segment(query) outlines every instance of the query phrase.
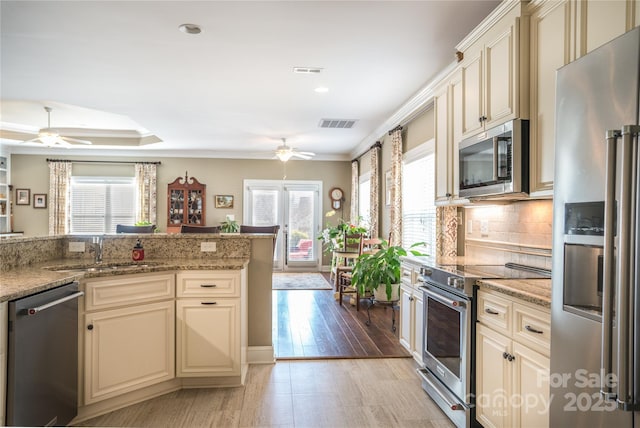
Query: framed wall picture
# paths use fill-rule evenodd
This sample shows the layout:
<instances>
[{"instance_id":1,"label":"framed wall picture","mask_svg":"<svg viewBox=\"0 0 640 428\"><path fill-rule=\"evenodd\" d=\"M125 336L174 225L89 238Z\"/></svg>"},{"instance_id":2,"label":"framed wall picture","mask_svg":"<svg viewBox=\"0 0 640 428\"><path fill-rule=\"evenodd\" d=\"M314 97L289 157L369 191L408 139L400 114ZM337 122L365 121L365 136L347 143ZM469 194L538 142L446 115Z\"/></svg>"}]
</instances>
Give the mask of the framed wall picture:
<instances>
[{"instance_id":1,"label":"framed wall picture","mask_svg":"<svg viewBox=\"0 0 640 428\"><path fill-rule=\"evenodd\" d=\"M16 189L16 205L30 205L30 189Z\"/></svg>"},{"instance_id":2,"label":"framed wall picture","mask_svg":"<svg viewBox=\"0 0 640 428\"><path fill-rule=\"evenodd\" d=\"M33 197L33 207L36 208L47 208L47 194L34 194Z\"/></svg>"},{"instance_id":3,"label":"framed wall picture","mask_svg":"<svg viewBox=\"0 0 640 428\"><path fill-rule=\"evenodd\" d=\"M390 169L386 171L385 176L385 205L390 207L391 203L391 171Z\"/></svg>"},{"instance_id":4,"label":"framed wall picture","mask_svg":"<svg viewBox=\"0 0 640 428\"><path fill-rule=\"evenodd\" d=\"M231 195L216 195L214 196L215 202L215 208L233 208L234 201L234 197Z\"/></svg>"}]
</instances>

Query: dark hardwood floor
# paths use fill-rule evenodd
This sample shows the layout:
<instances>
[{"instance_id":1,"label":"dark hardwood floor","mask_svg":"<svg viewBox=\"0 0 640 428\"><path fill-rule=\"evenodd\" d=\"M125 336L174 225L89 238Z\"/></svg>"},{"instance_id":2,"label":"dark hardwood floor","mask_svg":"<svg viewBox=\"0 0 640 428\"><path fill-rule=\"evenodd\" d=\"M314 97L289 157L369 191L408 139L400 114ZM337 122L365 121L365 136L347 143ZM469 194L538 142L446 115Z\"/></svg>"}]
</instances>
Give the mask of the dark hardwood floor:
<instances>
[{"instance_id":1,"label":"dark hardwood floor","mask_svg":"<svg viewBox=\"0 0 640 428\"><path fill-rule=\"evenodd\" d=\"M359 311L348 303L348 297L342 307L333 297L333 290L273 290L273 341L277 359L324 358L363 358L410 357L409 353L398 342L399 312L395 312L396 332L392 332L392 311L390 307L376 306L371 307L371 325L367 327L367 302L363 300Z\"/></svg>"}]
</instances>

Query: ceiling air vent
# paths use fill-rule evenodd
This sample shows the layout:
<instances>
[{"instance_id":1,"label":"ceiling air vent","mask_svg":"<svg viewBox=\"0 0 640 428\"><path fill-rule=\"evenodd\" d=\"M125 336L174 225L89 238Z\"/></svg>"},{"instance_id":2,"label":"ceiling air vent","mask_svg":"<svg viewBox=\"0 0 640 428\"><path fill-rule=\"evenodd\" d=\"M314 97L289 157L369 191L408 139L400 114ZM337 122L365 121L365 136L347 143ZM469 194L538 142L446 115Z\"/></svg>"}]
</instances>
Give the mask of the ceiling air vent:
<instances>
[{"instance_id":1,"label":"ceiling air vent","mask_svg":"<svg viewBox=\"0 0 640 428\"><path fill-rule=\"evenodd\" d=\"M320 124L319 122L319 127L324 128L350 129L354 126L357 120L345 119L321 119Z\"/></svg>"},{"instance_id":2,"label":"ceiling air vent","mask_svg":"<svg viewBox=\"0 0 640 428\"><path fill-rule=\"evenodd\" d=\"M311 67L294 67L293 69L294 73L307 74L317 74L321 73L322 69L323 68Z\"/></svg>"}]
</instances>

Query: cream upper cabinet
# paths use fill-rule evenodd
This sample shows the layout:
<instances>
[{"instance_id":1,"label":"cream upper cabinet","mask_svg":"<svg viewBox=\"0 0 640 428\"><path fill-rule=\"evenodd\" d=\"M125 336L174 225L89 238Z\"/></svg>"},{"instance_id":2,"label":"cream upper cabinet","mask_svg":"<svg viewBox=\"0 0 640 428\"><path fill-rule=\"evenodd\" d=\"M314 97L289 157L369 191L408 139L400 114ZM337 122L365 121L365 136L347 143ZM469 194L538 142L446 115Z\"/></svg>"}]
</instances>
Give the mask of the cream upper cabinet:
<instances>
[{"instance_id":1,"label":"cream upper cabinet","mask_svg":"<svg viewBox=\"0 0 640 428\"><path fill-rule=\"evenodd\" d=\"M528 118L527 89L528 85L528 16L522 14L522 3L517 1L508 1L503 3L456 47L465 54L461 67L463 96L462 103L462 138L474 135L484 130L503 123L512 118Z\"/></svg>"},{"instance_id":2,"label":"cream upper cabinet","mask_svg":"<svg viewBox=\"0 0 640 428\"><path fill-rule=\"evenodd\" d=\"M638 14L639 2L636 0L580 0L575 3L577 14L578 24L576 33L579 57L595 49L640 24L638 20Z\"/></svg>"},{"instance_id":3,"label":"cream upper cabinet","mask_svg":"<svg viewBox=\"0 0 640 428\"><path fill-rule=\"evenodd\" d=\"M485 428L494 427L532 427L543 428L549 425L547 404L550 397L549 379L550 367L549 355L550 345L550 310L501 293L480 289L478 293L478 322L476 336L476 418ZM521 405L512 405L515 398L525 400Z\"/></svg>"},{"instance_id":4,"label":"cream upper cabinet","mask_svg":"<svg viewBox=\"0 0 640 428\"><path fill-rule=\"evenodd\" d=\"M84 301L84 374L84 405L90 404L175 378L175 274L140 274L88 280L83 284L86 295Z\"/></svg>"},{"instance_id":5,"label":"cream upper cabinet","mask_svg":"<svg viewBox=\"0 0 640 428\"><path fill-rule=\"evenodd\" d=\"M555 137L556 70L571 61L571 25L570 20L573 5L571 0L560 1L550 0L533 3L530 21L531 85L530 92L531 108L530 131L530 193L534 196L545 196L552 194L554 175Z\"/></svg>"},{"instance_id":6,"label":"cream upper cabinet","mask_svg":"<svg viewBox=\"0 0 640 428\"><path fill-rule=\"evenodd\" d=\"M441 82L434 94L436 155L436 205L458 204L467 201L459 199L459 180L458 143L462 135L462 86L462 70L458 67Z\"/></svg>"}]
</instances>

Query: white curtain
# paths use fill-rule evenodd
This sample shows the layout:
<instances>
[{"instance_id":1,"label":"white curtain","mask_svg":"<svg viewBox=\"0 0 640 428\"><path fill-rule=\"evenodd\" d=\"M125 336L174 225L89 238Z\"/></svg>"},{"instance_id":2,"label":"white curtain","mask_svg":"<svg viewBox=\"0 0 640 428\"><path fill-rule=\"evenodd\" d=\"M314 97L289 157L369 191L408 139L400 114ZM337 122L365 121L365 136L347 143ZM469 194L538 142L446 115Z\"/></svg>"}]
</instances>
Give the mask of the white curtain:
<instances>
[{"instance_id":1,"label":"white curtain","mask_svg":"<svg viewBox=\"0 0 640 428\"><path fill-rule=\"evenodd\" d=\"M370 150L370 218L369 237L379 237L379 194L380 172L379 174L380 166L380 157L381 147L380 143L376 143Z\"/></svg>"},{"instance_id":2,"label":"white curtain","mask_svg":"<svg viewBox=\"0 0 640 428\"><path fill-rule=\"evenodd\" d=\"M153 163L135 163L135 176L138 196L136 214L136 222L148 222L156 226L157 214L157 165Z\"/></svg>"},{"instance_id":3,"label":"white curtain","mask_svg":"<svg viewBox=\"0 0 640 428\"><path fill-rule=\"evenodd\" d=\"M358 199L359 177L359 165L358 160L353 160L351 166L351 185L350 218L350 222L353 224L357 224L359 213Z\"/></svg>"},{"instance_id":4,"label":"white curtain","mask_svg":"<svg viewBox=\"0 0 640 428\"><path fill-rule=\"evenodd\" d=\"M72 163L65 161L49 161L50 176L49 199L49 235L53 235L66 234L69 230L69 193L72 171Z\"/></svg>"},{"instance_id":5,"label":"white curtain","mask_svg":"<svg viewBox=\"0 0 640 428\"><path fill-rule=\"evenodd\" d=\"M390 225L390 241L391 245L402 246L402 189L401 185L402 171L402 126L389 131L392 140L391 159L391 190Z\"/></svg>"}]
</instances>

